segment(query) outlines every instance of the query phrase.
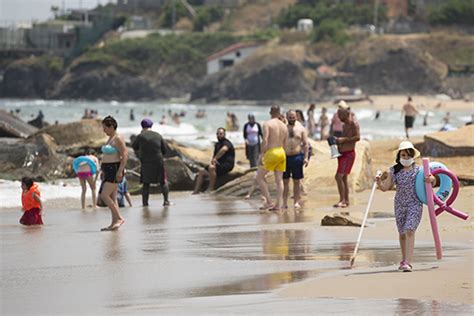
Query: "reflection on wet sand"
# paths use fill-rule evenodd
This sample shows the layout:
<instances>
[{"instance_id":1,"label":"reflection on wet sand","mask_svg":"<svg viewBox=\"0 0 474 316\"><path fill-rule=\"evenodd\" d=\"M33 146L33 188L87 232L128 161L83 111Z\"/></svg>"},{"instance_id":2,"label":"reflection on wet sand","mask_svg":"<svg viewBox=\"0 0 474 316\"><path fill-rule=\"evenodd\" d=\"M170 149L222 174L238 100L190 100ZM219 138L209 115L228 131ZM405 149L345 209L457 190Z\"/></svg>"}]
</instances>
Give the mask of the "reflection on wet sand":
<instances>
[{"instance_id":1,"label":"reflection on wet sand","mask_svg":"<svg viewBox=\"0 0 474 316\"><path fill-rule=\"evenodd\" d=\"M194 297L213 296L226 295L249 294L265 292L275 289L285 284L302 280L311 276L315 276L316 273L308 271L289 271L287 272L282 272L260 275L248 278L244 278L234 282L190 290L186 293L186 297Z\"/></svg>"},{"instance_id":2,"label":"reflection on wet sand","mask_svg":"<svg viewBox=\"0 0 474 316\"><path fill-rule=\"evenodd\" d=\"M62 311L66 313L105 314L126 308L136 308L148 304L157 304L159 311L167 310L162 301L167 300L178 306L180 299L270 292L281 285L345 268L355 243L355 238L345 237L319 225L321 212L308 208L302 212L260 213L246 203L239 200L214 199L210 196L172 197L176 205L167 209L159 207L145 208L137 207L124 209L126 224L117 232L99 232L96 225L109 217L108 212L99 210L92 213L85 213L78 210L49 210L50 221L43 227L30 229L8 224L1 224L0 239L2 248L0 298L3 314L27 314L33 312ZM359 250L358 265L368 267L387 267L397 262L399 251L396 241L365 241ZM416 261L428 261L432 256L432 244L417 244ZM17 212L2 212L2 222L9 223L17 222ZM433 304L421 303L425 311L444 310ZM403 307L415 303L402 301L399 308L390 300L393 309L404 311ZM328 301L311 301L312 306L328 307ZM13 298L21 298L30 293L29 299L21 304ZM367 306L378 307L379 301L368 301ZM31 262L35 263L35 277L31 277ZM445 246L445 254L457 248ZM50 296L59 298L51 302ZM348 301L339 304L343 308ZM268 298L263 304L270 303Z\"/></svg>"},{"instance_id":3,"label":"reflection on wet sand","mask_svg":"<svg viewBox=\"0 0 474 316\"><path fill-rule=\"evenodd\" d=\"M118 262L124 260L124 255L122 251L121 239L123 238L121 232L122 231L115 231L108 234L105 238L107 239L106 243L104 243L105 248L103 252L105 261Z\"/></svg>"}]
</instances>

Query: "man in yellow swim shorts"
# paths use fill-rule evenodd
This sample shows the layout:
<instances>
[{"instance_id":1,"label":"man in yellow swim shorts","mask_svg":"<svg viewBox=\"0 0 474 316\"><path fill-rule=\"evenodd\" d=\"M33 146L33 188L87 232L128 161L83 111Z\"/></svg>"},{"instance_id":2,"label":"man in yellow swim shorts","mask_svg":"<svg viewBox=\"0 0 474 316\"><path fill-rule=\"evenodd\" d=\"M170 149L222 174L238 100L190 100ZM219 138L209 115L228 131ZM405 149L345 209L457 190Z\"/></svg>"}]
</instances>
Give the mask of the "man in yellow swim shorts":
<instances>
[{"instance_id":1,"label":"man in yellow swim shorts","mask_svg":"<svg viewBox=\"0 0 474 316\"><path fill-rule=\"evenodd\" d=\"M263 140L261 148L260 160L261 162L256 179L262 194L267 201L261 209L264 210L279 211L281 206L283 193L283 173L286 169L286 161L285 148L288 136L287 128L285 124L279 120L280 114L280 107L277 105L273 105L270 111L271 119L263 124ZM269 171L273 171L275 179L277 193L276 202L275 204L273 203L269 193L268 186L265 180L265 176Z\"/></svg>"}]
</instances>

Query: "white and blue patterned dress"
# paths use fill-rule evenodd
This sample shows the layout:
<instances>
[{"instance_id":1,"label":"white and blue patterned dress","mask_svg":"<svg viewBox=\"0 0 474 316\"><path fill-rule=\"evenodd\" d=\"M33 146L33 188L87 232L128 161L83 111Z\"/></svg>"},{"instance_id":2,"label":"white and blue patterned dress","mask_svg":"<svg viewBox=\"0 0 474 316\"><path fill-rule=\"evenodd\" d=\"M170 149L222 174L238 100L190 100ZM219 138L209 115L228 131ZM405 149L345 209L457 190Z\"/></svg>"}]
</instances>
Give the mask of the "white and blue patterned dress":
<instances>
[{"instance_id":1,"label":"white and blue patterned dress","mask_svg":"<svg viewBox=\"0 0 474 316\"><path fill-rule=\"evenodd\" d=\"M422 217L423 206L417 197L415 190L415 182L416 176L421 167L414 165L408 170L401 169L397 174L394 174L394 167L389 168L393 181L396 186L396 193L394 201L394 209L398 233L403 234L409 231L416 231L417 227L418 227Z\"/></svg>"}]
</instances>

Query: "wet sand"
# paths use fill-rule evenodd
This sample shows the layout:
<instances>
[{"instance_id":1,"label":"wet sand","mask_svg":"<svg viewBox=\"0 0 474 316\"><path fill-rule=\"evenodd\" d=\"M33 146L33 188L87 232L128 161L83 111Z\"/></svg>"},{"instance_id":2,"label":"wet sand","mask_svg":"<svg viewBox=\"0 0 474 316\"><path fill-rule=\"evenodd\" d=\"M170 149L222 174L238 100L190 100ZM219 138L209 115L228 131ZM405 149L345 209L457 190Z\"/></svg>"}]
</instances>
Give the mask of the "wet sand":
<instances>
[{"instance_id":1,"label":"wet sand","mask_svg":"<svg viewBox=\"0 0 474 316\"><path fill-rule=\"evenodd\" d=\"M370 227L366 228L354 269L348 269L348 260L354 249L359 227L321 227L320 219L335 210L328 206L337 196L330 194L318 199L307 196L303 211L296 213L291 209L285 213L262 213L256 210L257 200L245 201L205 195L191 196L187 192L170 195L175 205L167 208L161 207L161 196L153 195L150 208L135 207L121 209L127 223L117 232L99 232L100 228L109 224L110 216L107 209L81 211L78 207L79 201L69 200L47 201L44 227L23 227L17 223L21 213L16 209L0 209L1 261L1 315L20 314L215 314L230 313L285 314L334 313L369 314L396 314L416 310L446 314L473 314L472 221L462 221L445 214L441 215L440 223L445 259L436 261L427 216L423 219L416 241L414 273L395 273L400 258L395 223L390 216L394 192L376 193ZM472 215L474 188L464 187L456 206ZM351 215L361 218L369 191L354 195ZM135 204L139 206L139 197L134 197ZM410 292L400 290L409 286Z\"/></svg>"}]
</instances>

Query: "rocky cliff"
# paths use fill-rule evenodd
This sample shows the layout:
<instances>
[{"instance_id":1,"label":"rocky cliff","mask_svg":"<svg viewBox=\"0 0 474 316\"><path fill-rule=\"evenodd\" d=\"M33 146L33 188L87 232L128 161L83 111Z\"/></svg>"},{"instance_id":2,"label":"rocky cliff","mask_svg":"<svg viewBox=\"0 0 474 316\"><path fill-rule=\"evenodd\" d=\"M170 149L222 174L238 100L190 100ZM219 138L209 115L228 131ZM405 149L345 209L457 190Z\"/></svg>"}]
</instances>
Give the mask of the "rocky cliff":
<instances>
[{"instance_id":1,"label":"rocky cliff","mask_svg":"<svg viewBox=\"0 0 474 316\"><path fill-rule=\"evenodd\" d=\"M315 97L311 80L305 73L304 61L305 53L303 47L279 47L277 46L268 48L254 54L247 59L231 68L219 72L209 77L192 92L191 100L204 99L209 102L225 99L236 100L277 100L289 102L305 101L309 101Z\"/></svg>"}]
</instances>

